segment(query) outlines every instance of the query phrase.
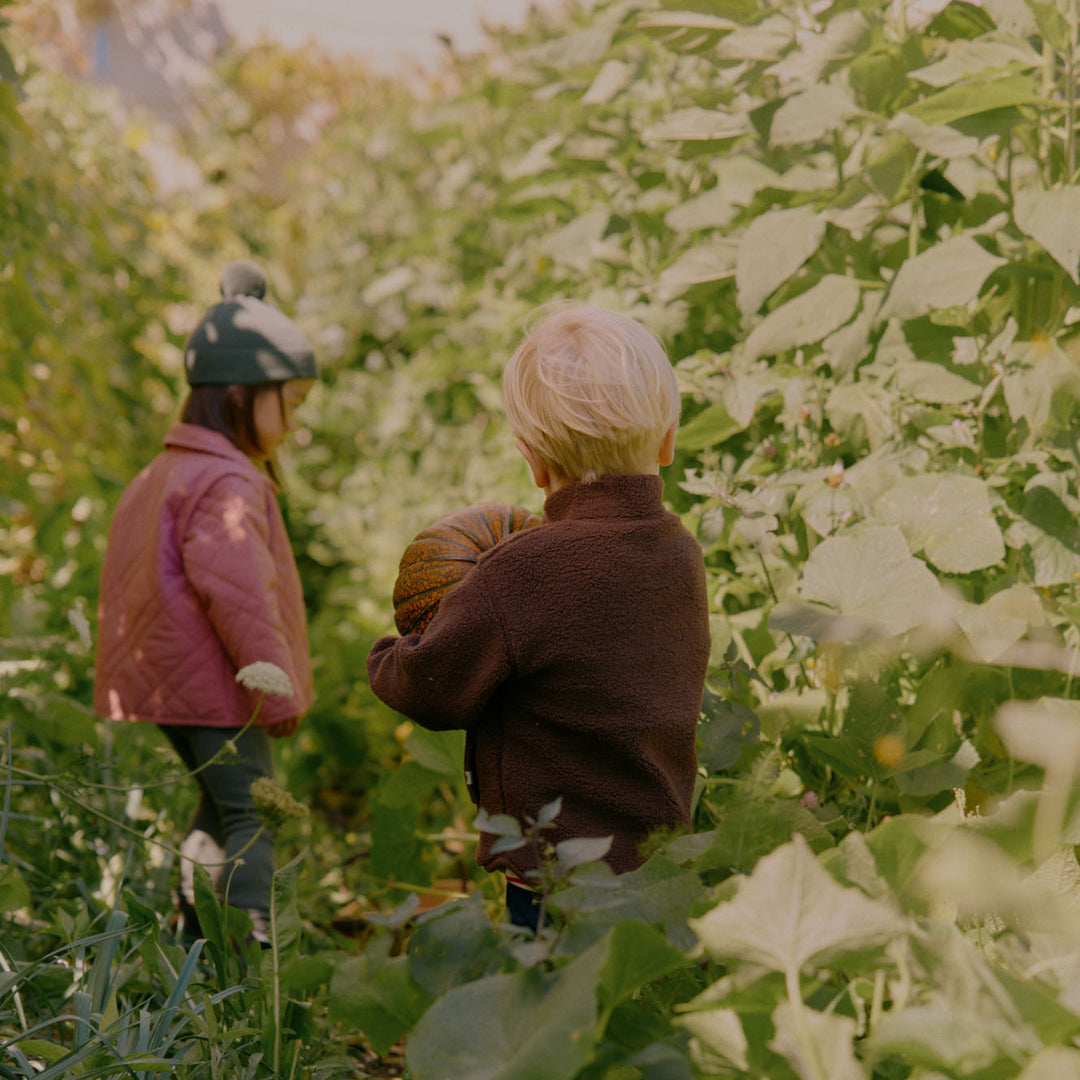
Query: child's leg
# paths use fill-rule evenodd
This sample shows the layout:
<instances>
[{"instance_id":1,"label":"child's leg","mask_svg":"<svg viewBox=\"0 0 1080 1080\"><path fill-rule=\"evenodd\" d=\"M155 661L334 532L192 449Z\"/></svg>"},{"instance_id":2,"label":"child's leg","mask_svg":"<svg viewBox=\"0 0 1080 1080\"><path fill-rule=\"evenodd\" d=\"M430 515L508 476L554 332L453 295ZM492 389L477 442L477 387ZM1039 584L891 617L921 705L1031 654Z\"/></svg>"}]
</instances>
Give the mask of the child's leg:
<instances>
[{"instance_id":1,"label":"child's leg","mask_svg":"<svg viewBox=\"0 0 1080 1080\"><path fill-rule=\"evenodd\" d=\"M224 832L212 799L198 769L198 760L194 748L190 746L187 737L188 727L161 725L163 731L187 770L194 773L199 792L199 798L180 849L180 871L177 897L180 915L180 929L184 936L192 940L203 936L194 904L195 894L194 887L195 865L200 865L208 872L214 890L219 894L225 868Z\"/></svg>"},{"instance_id":2,"label":"child's leg","mask_svg":"<svg viewBox=\"0 0 1080 1080\"><path fill-rule=\"evenodd\" d=\"M506 887L506 910L511 924L532 930L535 935L538 929L540 898L539 894L530 889L520 886L508 881Z\"/></svg>"},{"instance_id":3,"label":"child's leg","mask_svg":"<svg viewBox=\"0 0 1080 1080\"><path fill-rule=\"evenodd\" d=\"M269 918L269 902L274 866L273 836L262 825L254 809L250 793L251 783L260 776L272 777L272 757L269 739L261 728L250 728L239 737L236 730L193 726L171 726L164 729L189 768L197 768L212 758L229 739L236 739L238 756L226 762L208 766L197 773L201 797L193 826L202 829L224 846L227 859L239 858L225 867L221 891L229 904L243 909L265 921Z\"/></svg>"}]
</instances>

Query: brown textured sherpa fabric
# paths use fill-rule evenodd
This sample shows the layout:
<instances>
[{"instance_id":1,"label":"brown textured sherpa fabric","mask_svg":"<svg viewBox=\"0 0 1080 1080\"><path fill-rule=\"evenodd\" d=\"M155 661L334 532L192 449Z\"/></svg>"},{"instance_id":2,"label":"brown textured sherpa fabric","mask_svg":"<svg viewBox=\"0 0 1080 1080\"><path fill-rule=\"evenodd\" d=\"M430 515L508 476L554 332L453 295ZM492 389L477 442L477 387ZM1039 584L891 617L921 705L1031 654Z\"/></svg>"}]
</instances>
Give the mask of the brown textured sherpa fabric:
<instances>
[{"instance_id":1,"label":"brown textured sherpa fabric","mask_svg":"<svg viewBox=\"0 0 1080 1080\"><path fill-rule=\"evenodd\" d=\"M547 498L542 525L505 538L446 596L424 635L388 636L376 642L367 660L372 689L385 703L427 728L467 730L467 765L474 774L473 796L484 810L524 818L561 795L564 804L551 839L614 836L606 861L617 874L639 866L639 843L655 828L688 826L696 766L695 735L710 645L702 549L662 501L662 481L655 475L619 475L564 487ZM483 866L519 875L532 866L524 850L491 856L492 835L483 834L476 857Z\"/></svg>"}]
</instances>

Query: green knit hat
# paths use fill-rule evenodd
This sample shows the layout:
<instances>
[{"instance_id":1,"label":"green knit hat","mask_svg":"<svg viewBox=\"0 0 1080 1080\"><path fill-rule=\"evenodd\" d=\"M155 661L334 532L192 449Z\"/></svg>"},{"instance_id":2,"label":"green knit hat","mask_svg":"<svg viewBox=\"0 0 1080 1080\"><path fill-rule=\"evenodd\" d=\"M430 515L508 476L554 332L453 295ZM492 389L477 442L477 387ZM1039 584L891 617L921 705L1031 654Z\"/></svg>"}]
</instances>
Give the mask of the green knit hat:
<instances>
[{"instance_id":1,"label":"green knit hat","mask_svg":"<svg viewBox=\"0 0 1080 1080\"><path fill-rule=\"evenodd\" d=\"M266 289L265 276L260 268L246 259L229 263L223 271L219 283L223 300L208 311L190 337L185 350L185 367L189 385L253 385L297 379L317 378L317 367L312 347L298 326L280 311L262 299Z\"/></svg>"}]
</instances>

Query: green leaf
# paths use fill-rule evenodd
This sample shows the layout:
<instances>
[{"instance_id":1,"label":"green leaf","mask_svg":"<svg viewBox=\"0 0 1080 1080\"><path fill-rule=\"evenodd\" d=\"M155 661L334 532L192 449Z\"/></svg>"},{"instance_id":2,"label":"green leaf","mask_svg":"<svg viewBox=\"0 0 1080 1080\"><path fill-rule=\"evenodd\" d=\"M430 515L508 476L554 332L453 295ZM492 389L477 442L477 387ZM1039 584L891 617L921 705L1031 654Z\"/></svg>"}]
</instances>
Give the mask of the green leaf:
<instances>
[{"instance_id":1,"label":"green leaf","mask_svg":"<svg viewBox=\"0 0 1080 1080\"><path fill-rule=\"evenodd\" d=\"M272 893L271 925L280 964L284 966L294 960L298 951L302 930L298 906L298 890L300 874L304 861L304 854L302 853L274 873Z\"/></svg>"},{"instance_id":2,"label":"green leaf","mask_svg":"<svg viewBox=\"0 0 1080 1080\"><path fill-rule=\"evenodd\" d=\"M951 124L958 120L1010 106L1046 106L1050 104L1037 90L1037 84L1032 76L1016 75L990 80L966 83L950 87L907 106L905 111L930 125Z\"/></svg>"},{"instance_id":3,"label":"green leaf","mask_svg":"<svg viewBox=\"0 0 1080 1080\"><path fill-rule=\"evenodd\" d=\"M909 1064L958 1076L985 1075L1001 1057L1010 1058L1022 1049L1017 1045L1009 1046L1019 1038L1014 1028L995 1017L976 1013L946 999L932 1005L913 1005L886 1013L866 1040L867 1051L876 1058L895 1054Z\"/></svg>"},{"instance_id":4,"label":"green leaf","mask_svg":"<svg viewBox=\"0 0 1080 1080\"><path fill-rule=\"evenodd\" d=\"M597 207L582 214L542 239L538 248L556 263L564 264L581 272L587 271L598 253L598 247L610 221L610 211L605 207Z\"/></svg>"},{"instance_id":5,"label":"green leaf","mask_svg":"<svg viewBox=\"0 0 1080 1080\"><path fill-rule=\"evenodd\" d=\"M748 1054L749 1044L737 1011L733 1009L713 1008L683 1014L678 1020L679 1025L686 1028L708 1050L709 1054L718 1057L724 1065L733 1066L741 1072L748 1072L750 1068Z\"/></svg>"},{"instance_id":6,"label":"green leaf","mask_svg":"<svg viewBox=\"0 0 1080 1080\"><path fill-rule=\"evenodd\" d=\"M456 900L439 908L413 932L409 942L409 969L415 981L433 998L438 998L455 986L474 981L498 970L507 959L499 946L497 936L485 911L481 894L475 892L463 900Z\"/></svg>"},{"instance_id":7,"label":"green leaf","mask_svg":"<svg viewBox=\"0 0 1080 1080\"><path fill-rule=\"evenodd\" d=\"M1038 53L1025 43L1001 41L988 38L981 38L950 49L946 58L928 66L910 72L910 77L938 88L942 88L990 69L1016 68L1032 69L1041 66L1042 60Z\"/></svg>"},{"instance_id":8,"label":"green leaf","mask_svg":"<svg viewBox=\"0 0 1080 1080\"><path fill-rule=\"evenodd\" d=\"M1014 217L1018 228L1039 243L1062 267L1076 283L1080 283L1078 268L1080 261L1080 189L1070 185L1059 189L1047 190L1023 188L1016 193L1014 201Z\"/></svg>"},{"instance_id":9,"label":"green leaf","mask_svg":"<svg viewBox=\"0 0 1080 1080\"><path fill-rule=\"evenodd\" d=\"M901 896L912 880L915 869L927 850L927 842L924 836L925 818L912 814L905 814L885 819L866 836L866 843L874 858L877 870L894 891Z\"/></svg>"},{"instance_id":10,"label":"green leaf","mask_svg":"<svg viewBox=\"0 0 1080 1080\"><path fill-rule=\"evenodd\" d=\"M887 390L875 382L866 380L833 386L826 404L826 414L833 428L853 441L864 439L869 443L871 450L876 450L884 444L895 434L897 429L892 414L894 400Z\"/></svg>"},{"instance_id":11,"label":"green leaf","mask_svg":"<svg viewBox=\"0 0 1080 1080\"><path fill-rule=\"evenodd\" d=\"M812 964L824 965L844 954L882 945L905 932L906 924L892 909L866 898L859 890L843 888L822 868L801 836L760 860L750 877L741 879L734 899L724 903L690 924L709 953L718 960L738 960L783 973L797 973Z\"/></svg>"},{"instance_id":12,"label":"green leaf","mask_svg":"<svg viewBox=\"0 0 1080 1080\"><path fill-rule=\"evenodd\" d=\"M616 1007L654 980L687 964L687 958L658 929L636 921L625 921L617 924L610 933L607 960L601 972L597 986L597 995L603 1016L609 1017Z\"/></svg>"},{"instance_id":13,"label":"green leaf","mask_svg":"<svg viewBox=\"0 0 1080 1080\"><path fill-rule=\"evenodd\" d=\"M774 146L789 146L818 142L831 136L833 132L843 127L849 119L860 112L850 89L839 83L818 84L805 91L787 98L774 115L770 126L769 139Z\"/></svg>"},{"instance_id":14,"label":"green leaf","mask_svg":"<svg viewBox=\"0 0 1080 1080\"><path fill-rule=\"evenodd\" d=\"M1080 1080L1080 1050L1072 1046L1046 1046L1032 1057L1017 1076L1017 1080ZM1046 3L1039 7L1050 7Z\"/></svg>"},{"instance_id":15,"label":"green leaf","mask_svg":"<svg viewBox=\"0 0 1080 1080\"><path fill-rule=\"evenodd\" d=\"M982 480L971 476L925 474L905 478L890 488L875 504L875 515L885 523L897 525L902 531L912 552L924 552L928 561L945 573L964 574L996 564L1005 557L1005 543L992 511L986 485Z\"/></svg>"},{"instance_id":16,"label":"green leaf","mask_svg":"<svg viewBox=\"0 0 1080 1080\"><path fill-rule=\"evenodd\" d=\"M972 647L975 659L982 663L992 664L1032 628L1046 625L1046 619L1040 600L1031 587L1017 584L1000 591L981 604L957 604L953 615Z\"/></svg>"},{"instance_id":17,"label":"green leaf","mask_svg":"<svg viewBox=\"0 0 1080 1080\"><path fill-rule=\"evenodd\" d=\"M16 866L10 863L2 863L0 867L0 912L12 912L29 907L31 900L30 890Z\"/></svg>"},{"instance_id":18,"label":"green leaf","mask_svg":"<svg viewBox=\"0 0 1080 1080\"><path fill-rule=\"evenodd\" d=\"M709 847L696 861L700 869L709 870L747 872L762 858L798 834L816 852L832 846L832 838L818 819L795 798L766 795L729 800L720 813L717 828L712 832Z\"/></svg>"},{"instance_id":19,"label":"green leaf","mask_svg":"<svg viewBox=\"0 0 1080 1080\"><path fill-rule=\"evenodd\" d=\"M738 422L731 417L725 405L721 401L708 406L694 417L684 426L679 429L676 442L680 449L690 452L698 451L720 445L732 436L745 429L746 425Z\"/></svg>"},{"instance_id":20,"label":"green leaf","mask_svg":"<svg viewBox=\"0 0 1080 1080\"><path fill-rule=\"evenodd\" d=\"M32 1057L39 1057L49 1064L54 1064L64 1058L70 1051L69 1047L46 1040L34 1038L20 1039L17 1044L21 1052Z\"/></svg>"},{"instance_id":21,"label":"green leaf","mask_svg":"<svg viewBox=\"0 0 1080 1080\"><path fill-rule=\"evenodd\" d=\"M827 274L807 291L770 312L751 332L745 341L746 359L775 355L789 349L819 341L849 321L858 309L862 291L854 279L841 275Z\"/></svg>"},{"instance_id":22,"label":"green leaf","mask_svg":"<svg viewBox=\"0 0 1080 1080\"><path fill-rule=\"evenodd\" d=\"M912 144L934 156L948 160L959 159L969 159L977 153L979 143L977 139L944 125L932 126L913 116L902 112L895 116L888 125L888 130L898 132L910 140Z\"/></svg>"},{"instance_id":23,"label":"green leaf","mask_svg":"<svg viewBox=\"0 0 1080 1080\"><path fill-rule=\"evenodd\" d=\"M1028 6L1034 15L1040 34L1055 48L1069 56L1072 51L1072 40L1067 19L1056 3L1027 0Z\"/></svg>"},{"instance_id":24,"label":"green leaf","mask_svg":"<svg viewBox=\"0 0 1080 1080\"><path fill-rule=\"evenodd\" d=\"M735 275L737 246L726 239L711 240L686 250L670 265L661 272L656 284L657 295L664 302L670 301L695 285L727 279Z\"/></svg>"},{"instance_id":25,"label":"green leaf","mask_svg":"<svg viewBox=\"0 0 1080 1080\"><path fill-rule=\"evenodd\" d=\"M703 716L698 728L699 752L699 762L711 773L720 772L738 763L744 745L756 743L760 737L760 723L755 713L746 704L729 702L706 687L703 697Z\"/></svg>"},{"instance_id":26,"label":"green leaf","mask_svg":"<svg viewBox=\"0 0 1080 1080\"><path fill-rule=\"evenodd\" d=\"M737 24L745 24L753 22L763 14L759 0L661 0L660 8L667 11L707 14L732 21Z\"/></svg>"},{"instance_id":27,"label":"green leaf","mask_svg":"<svg viewBox=\"0 0 1080 1080\"><path fill-rule=\"evenodd\" d=\"M823 1076L831 1080L865 1080L865 1074L854 1052L853 1046L857 1029L855 1021L849 1017L833 1014L825 1014L806 1008L800 1003L784 1001L775 1010L772 1017L776 1035L769 1044L770 1049L787 1059L802 1080L815 1080Z\"/></svg>"},{"instance_id":28,"label":"green leaf","mask_svg":"<svg viewBox=\"0 0 1080 1080\"><path fill-rule=\"evenodd\" d=\"M912 556L902 533L896 526L865 525L847 534L826 539L814 549L805 565L799 587L803 599L824 603L842 615L851 617L865 632L889 636L903 633L923 623L940 603L942 590L925 564Z\"/></svg>"},{"instance_id":29,"label":"green leaf","mask_svg":"<svg viewBox=\"0 0 1080 1080\"><path fill-rule=\"evenodd\" d=\"M756 312L770 295L794 274L818 248L825 233L827 221L810 207L769 211L755 218L740 239L736 264L736 281L739 309L744 315Z\"/></svg>"},{"instance_id":30,"label":"green leaf","mask_svg":"<svg viewBox=\"0 0 1080 1080\"><path fill-rule=\"evenodd\" d=\"M930 404L960 404L977 399L984 389L978 384L952 372L938 364L928 361L908 360L898 365L892 383L898 390L915 400Z\"/></svg>"},{"instance_id":31,"label":"green leaf","mask_svg":"<svg viewBox=\"0 0 1080 1080\"><path fill-rule=\"evenodd\" d=\"M358 1026L377 1054L385 1055L398 1040L411 1029L424 1014L431 1002L430 996L410 975L408 957L383 958L373 953L345 959L338 965L330 982L330 1014L335 1020Z\"/></svg>"},{"instance_id":32,"label":"green leaf","mask_svg":"<svg viewBox=\"0 0 1080 1080\"><path fill-rule=\"evenodd\" d=\"M882 321L894 316L904 319L912 319L935 310L974 303L986 279L996 268L1005 264L1007 260L990 254L968 235L960 235L946 239L903 263L892 282L879 316Z\"/></svg>"},{"instance_id":33,"label":"green leaf","mask_svg":"<svg viewBox=\"0 0 1080 1080\"><path fill-rule=\"evenodd\" d=\"M1038 340L1014 344L1008 351L1002 387L1009 413L1014 421L1026 420L1028 428L1028 444L1042 434L1051 417L1054 405L1054 396L1060 389L1074 396L1078 383L1077 369L1068 356L1056 341Z\"/></svg>"},{"instance_id":34,"label":"green leaf","mask_svg":"<svg viewBox=\"0 0 1080 1080\"><path fill-rule=\"evenodd\" d=\"M1074 773L1080 769L1080 701L1046 697L1033 701L1007 701L997 712L995 724L1010 754L1019 759L1050 769L1064 768Z\"/></svg>"},{"instance_id":35,"label":"green leaf","mask_svg":"<svg viewBox=\"0 0 1080 1080\"><path fill-rule=\"evenodd\" d=\"M696 871L683 869L661 852L636 870L604 880L577 883L554 894L553 906L571 916L564 937L565 948L571 954L581 951L602 938L610 929L627 920L661 925L666 935L678 948L689 949L695 941L685 921L694 905L705 897L706 891Z\"/></svg>"},{"instance_id":36,"label":"green leaf","mask_svg":"<svg viewBox=\"0 0 1080 1080\"><path fill-rule=\"evenodd\" d=\"M602 860L610 849L613 840L612 836L596 838L579 837L561 841L556 846L556 854L559 871L565 872L581 865Z\"/></svg>"},{"instance_id":37,"label":"green leaf","mask_svg":"<svg viewBox=\"0 0 1080 1080\"><path fill-rule=\"evenodd\" d=\"M414 725L406 740L406 748L411 757L424 768L438 774L455 777L461 776L463 769L465 733L461 731L433 731Z\"/></svg>"},{"instance_id":38,"label":"green leaf","mask_svg":"<svg viewBox=\"0 0 1080 1080\"><path fill-rule=\"evenodd\" d=\"M472 826L478 831L502 837L517 838L522 836L521 824L512 815L502 814L496 814L492 815L482 808L480 808Z\"/></svg>"},{"instance_id":39,"label":"green leaf","mask_svg":"<svg viewBox=\"0 0 1080 1080\"><path fill-rule=\"evenodd\" d=\"M596 1038L597 982L607 958L607 941L602 941L554 974L532 968L513 974L493 975L452 989L433 1004L413 1030L407 1045L407 1066L416 1080L572 1080L591 1057Z\"/></svg>"}]
</instances>

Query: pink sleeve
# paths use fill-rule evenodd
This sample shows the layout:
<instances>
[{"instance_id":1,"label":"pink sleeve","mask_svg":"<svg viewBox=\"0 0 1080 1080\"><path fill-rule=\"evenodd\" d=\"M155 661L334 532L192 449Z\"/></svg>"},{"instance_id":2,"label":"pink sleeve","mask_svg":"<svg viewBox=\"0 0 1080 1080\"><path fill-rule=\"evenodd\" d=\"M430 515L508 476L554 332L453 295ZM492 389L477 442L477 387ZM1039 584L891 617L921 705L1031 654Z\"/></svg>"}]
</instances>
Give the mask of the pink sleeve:
<instances>
[{"instance_id":1,"label":"pink sleeve","mask_svg":"<svg viewBox=\"0 0 1080 1080\"><path fill-rule=\"evenodd\" d=\"M292 657L280 604L279 575L271 549L267 496L243 476L229 475L213 483L201 497L189 519L180 547L185 575L204 608L214 630L237 670L256 661L270 661L284 670L296 686L298 674L292 670ZM267 696L260 711L260 720L267 722L297 715L292 699Z\"/></svg>"}]
</instances>

